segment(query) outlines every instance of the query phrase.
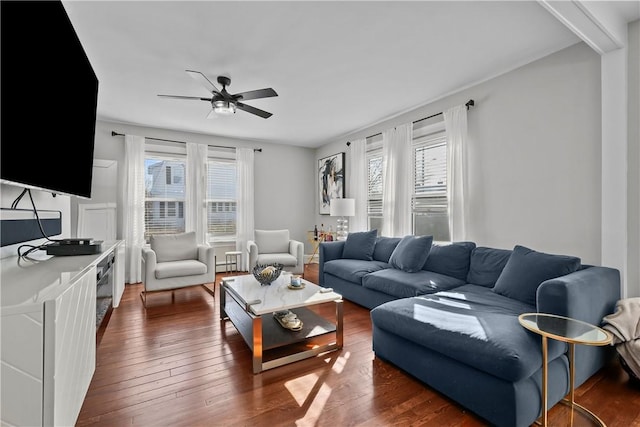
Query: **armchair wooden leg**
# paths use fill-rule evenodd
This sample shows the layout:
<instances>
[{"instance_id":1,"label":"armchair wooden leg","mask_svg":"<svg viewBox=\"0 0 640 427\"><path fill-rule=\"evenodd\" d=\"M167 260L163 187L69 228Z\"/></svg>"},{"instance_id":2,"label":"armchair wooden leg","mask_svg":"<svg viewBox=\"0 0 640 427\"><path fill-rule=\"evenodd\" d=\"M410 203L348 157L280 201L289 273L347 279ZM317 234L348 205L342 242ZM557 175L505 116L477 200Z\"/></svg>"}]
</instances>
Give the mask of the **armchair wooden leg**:
<instances>
[{"instance_id":1,"label":"armchair wooden leg","mask_svg":"<svg viewBox=\"0 0 640 427\"><path fill-rule=\"evenodd\" d=\"M140 294L141 299L144 307L146 310L146 293L145 291L141 291Z\"/></svg>"},{"instance_id":2,"label":"armchair wooden leg","mask_svg":"<svg viewBox=\"0 0 640 427\"><path fill-rule=\"evenodd\" d=\"M206 287L207 284L203 284L201 285L205 290L207 292L215 299L215 282L211 284L213 285L210 289L207 285Z\"/></svg>"}]
</instances>

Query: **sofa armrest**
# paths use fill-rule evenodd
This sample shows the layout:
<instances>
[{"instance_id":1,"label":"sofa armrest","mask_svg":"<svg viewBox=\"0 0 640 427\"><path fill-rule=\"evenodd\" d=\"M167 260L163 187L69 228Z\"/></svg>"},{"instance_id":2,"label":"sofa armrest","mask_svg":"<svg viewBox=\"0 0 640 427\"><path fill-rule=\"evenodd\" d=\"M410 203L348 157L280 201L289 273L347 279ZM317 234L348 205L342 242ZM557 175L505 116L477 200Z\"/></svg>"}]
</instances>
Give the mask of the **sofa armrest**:
<instances>
[{"instance_id":1,"label":"sofa armrest","mask_svg":"<svg viewBox=\"0 0 640 427\"><path fill-rule=\"evenodd\" d=\"M248 264L249 271L252 271L256 264L257 264L258 252L258 248L256 243L252 240L248 240L247 242Z\"/></svg>"},{"instance_id":2,"label":"sofa armrest","mask_svg":"<svg viewBox=\"0 0 640 427\"><path fill-rule=\"evenodd\" d=\"M542 283L537 290L537 306L538 312L558 315L572 318L600 326L604 316L613 313L616 303L620 298L620 272L614 268L593 266L585 268L564 276L548 280Z\"/></svg>"},{"instance_id":3,"label":"sofa armrest","mask_svg":"<svg viewBox=\"0 0 640 427\"><path fill-rule=\"evenodd\" d=\"M215 252L213 247L207 244L198 244L198 260L203 263L207 265L207 271L213 271L215 275Z\"/></svg>"},{"instance_id":4,"label":"sofa armrest","mask_svg":"<svg viewBox=\"0 0 640 427\"><path fill-rule=\"evenodd\" d=\"M324 263L331 260L338 259L342 258L343 249L346 241L335 241L331 242L319 242L319 285L324 287L324 278L323 269Z\"/></svg>"},{"instance_id":5,"label":"sofa armrest","mask_svg":"<svg viewBox=\"0 0 640 427\"><path fill-rule=\"evenodd\" d=\"M295 257L297 261L296 264L297 266L304 265L304 245L302 242L295 240L290 240L289 249L289 253Z\"/></svg>"},{"instance_id":6,"label":"sofa armrest","mask_svg":"<svg viewBox=\"0 0 640 427\"><path fill-rule=\"evenodd\" d=\"M143 246L141 250L142 273L142 277L143 285L146 288L147 281L153 281L155 277L154 271L155 271L157 263L157 259L155 251L148 247Z\"/></svg>"}]
</instances>

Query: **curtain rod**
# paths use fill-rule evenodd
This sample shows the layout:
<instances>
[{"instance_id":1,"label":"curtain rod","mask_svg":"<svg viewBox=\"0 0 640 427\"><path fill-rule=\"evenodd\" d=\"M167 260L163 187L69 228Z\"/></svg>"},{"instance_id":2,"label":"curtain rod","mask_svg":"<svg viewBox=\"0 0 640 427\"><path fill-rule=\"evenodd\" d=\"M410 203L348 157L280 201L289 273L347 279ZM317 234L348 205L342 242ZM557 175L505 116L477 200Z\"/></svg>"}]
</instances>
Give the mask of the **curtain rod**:
<instances>
[{"instance_id":1,"label":"curtain rod","mask_svg":"<svg viewBox=\"0 0 640 427\"><path fill-rule=\"evenodd\" d=\"M439 116L443 114L443 112L439 112L429 116L416 120L412 122L414 124L431 118ZM472 105L473 107L475 104L473 99L470 99L465 105L467 108L468 111ZM382 132L378 132L378 133L368 136L364 139L368 138L371 138L382 134ZM351 141L347 141L345 145L350 146L351 145Z\"/></svg>"},{"instance_id":2,"label":"curtain rod","mask_svg":"<svg viewBox=\"0 0 640 427\"><path fill-rule=\"evenodd\" d=\"M159 141L170 142L186 144L186 142L182 141L175 140L165 139L150 137L145 137L145 139L149 139ZM220 148L233 149L237 149L237 147L228 146L216 145L206 144L210 147ZM114 136L125 136L125 134L118 133L112 130L111 135ZM254 152L262 152L262 148L253 148Z\"/></svg>"}]
</instances>

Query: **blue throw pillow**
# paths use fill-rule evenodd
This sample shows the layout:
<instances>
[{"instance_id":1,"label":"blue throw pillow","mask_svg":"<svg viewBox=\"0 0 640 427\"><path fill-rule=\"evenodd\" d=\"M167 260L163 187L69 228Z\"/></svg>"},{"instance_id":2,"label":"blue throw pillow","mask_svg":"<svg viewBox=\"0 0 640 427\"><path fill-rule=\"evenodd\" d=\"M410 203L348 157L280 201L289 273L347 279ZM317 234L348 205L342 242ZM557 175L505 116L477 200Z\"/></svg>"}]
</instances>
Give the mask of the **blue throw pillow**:
<instances>
[{"instance_id":1,"label":"blue throw pillow","mask_svg":"<svg viewBox=\"0 0 640 427\"><path fill-rule=\"evenodd\" d=\"M390 256L389 263L393 268L402 270L411 273L420 271L425 263L432 245L433 240L433 236L415 236L409 235L402 238Z\"/></svg>"},{"instance_id":2,"label":"blue throw pillow","mask_svg":"<svg viewBox=\"0 0 640 427\"><path fill-rule=\"evenodd\" d=\"M536 294L538 286L544 281L569 274L578 270L581 263L580 258L570 256L549 254L535 251L522 246L516 245L496 283L492 290L498 294L524 302L536 307Z\"/></svg>"},{"instance_id":3,"label":"blue throw pillow","mask_svg":"<svg viewBox=\"0 0 640 427\"><path fill-rule=\"evenodd\" d=\"M430 271L449 276L465 281L469 270L470 256L472 251L476 246L475 242L465 241L439 245L433 245L430 250L428 256L422 270Z\"/></svg>"},{"instance_id":4,"label":"blue throw pillow","mask_svg":"<svg viewBox=\"0 0 640 427\"><path fill-rule=\"evenodd\" d=\"M494 286L510 257L512 251L504 249L497 249L486 247L476 247L471 253L469 271L467 277L467 283L488 287L490 288Z\"/></svg>"},{"instance_id":5,"label":"blue throw pillow","mask_svg":"<svg viewBox=\"0 0 640 427\"><path fill-rule=\"evenodd\" d=\"M345 242L343 250L342 258L355 259L369 261L371 261L373 256L377 235L377 229L364 232L357 232L349 233Z\"/></svg>"},{"instance_id":6,"label":"blue throw pillow","mask_svg":"<svg viewBox=\"0 0 640 427\"><path fill-rule=\"evenodd\" d=\"M380 261L388 263L391 255L401 239L400 237L387 237L381 236L377 238L374 250L373 256L373 260Z\"/></svg>"}]
</instances>

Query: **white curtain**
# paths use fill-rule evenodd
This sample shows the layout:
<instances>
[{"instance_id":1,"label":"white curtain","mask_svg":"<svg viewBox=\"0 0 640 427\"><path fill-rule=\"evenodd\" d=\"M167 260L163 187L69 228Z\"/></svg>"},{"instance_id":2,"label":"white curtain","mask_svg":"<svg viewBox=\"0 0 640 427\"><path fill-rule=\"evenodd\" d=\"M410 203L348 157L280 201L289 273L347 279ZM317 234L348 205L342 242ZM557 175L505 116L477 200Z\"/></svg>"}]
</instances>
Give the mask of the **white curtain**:
<instances>
[{"instance_id":1,"label":"white curtain","mask_svg":"<svg viewBox=\"0 0 640 427\"><path fill-rule=\"evenodd\" d=\"M447 181L449 221L450 235L451 241L461 241L466 239L466 217L465 194L467 186L467 109L466 105L460 105L447 110L443 112L446 132L447 134Z\"/></svg>"},{"instance_id":2,"label":"white curtain","mask_svg":"<svg viewBox=\"0 0 640 427\"><path fill-rule=\"evenodd\" d=\"M236 208L237 220L236 224L237 228L236 250L242 252L241 271L248 271L249 267L249 263L247 249L247 241L254 239L254 150L251 148L237 148L236 153L237 181L237 206Z\"/></svg>"},{"instance_id":3,"label":"white curtain","mask_svg":"<svg viewBox=\"0 0 640 427\"><path fill-rule=\"evenodd\" d=\"M125 135L125 201L124 219L123 228L125 239L126 258L125 267L125 283L138 283L142 281L141 260L142 247L145 243L144 237L145 227L144 219L145 211L144 157L145 149L145 138L133 135Z\"/></svg>"},{"instance_id":4,"label":"white curtain","mask_svg":"<svg viewBox=\"0 0 640 427\"><path fill-rule=\"evenodd\" d=\"M366 156L366 140L363 138L352 141L350 147L349 168L347 169L348 177L347 182L349 186L349 197L355 199L355 216L350 219L349 231L364 231L368 230L367 211L368 185L368 172Z\"/></svg>"},{"instance_id":5,"label":"white curtain","mask_svg":"<svg viewBox=\"0 0 640 427\"><path fill-rule=\"evenodd\" d=\"M200 244L208 243L207 234L206 198L207 184L207 168L208 146L204 144L192 143L186 143L187 153L187 184L185 202L185 232L195 231L197 243Z\"/></svg>"},{"instance_id":6,"label":"white curtain","mask_svg":"<svg viewBox=\"0 0 640 427\"><path fill-rule=\"evenodd\" d=\"M383 132L383 226L382 235L392 237L401 237L412 233L411 209L412 179L411 155L412 123L407 123Z\"/></svg>"}]
</instances>

